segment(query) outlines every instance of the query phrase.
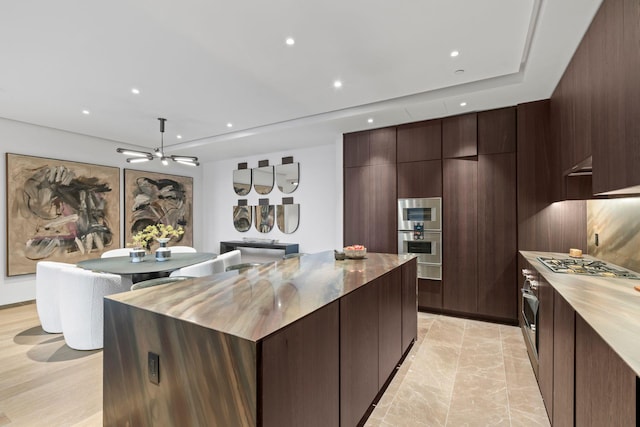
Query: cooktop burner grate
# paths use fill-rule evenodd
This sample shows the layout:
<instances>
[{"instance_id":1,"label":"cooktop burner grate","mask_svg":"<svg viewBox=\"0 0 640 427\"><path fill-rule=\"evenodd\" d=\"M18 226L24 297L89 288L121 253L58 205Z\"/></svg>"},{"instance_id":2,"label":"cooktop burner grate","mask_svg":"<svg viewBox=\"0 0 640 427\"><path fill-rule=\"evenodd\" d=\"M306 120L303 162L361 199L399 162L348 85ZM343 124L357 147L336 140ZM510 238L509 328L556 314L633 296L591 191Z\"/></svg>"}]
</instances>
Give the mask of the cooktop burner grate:
<instances>
[{"instance_id":1,"label":"cooktop burner grate","mask_svg":"<svg viewBox=\"0 0 640 427\"><path fill-rule=\"evenodd\" d=\"M538 257L538 259L547 267L554 272L559 273L577 274L584 275L615 278L635 279L640 280L640 275L627 270L612 267L605 262L590 260L579 258L564 258Z\"/></svg>"}]
</instances>

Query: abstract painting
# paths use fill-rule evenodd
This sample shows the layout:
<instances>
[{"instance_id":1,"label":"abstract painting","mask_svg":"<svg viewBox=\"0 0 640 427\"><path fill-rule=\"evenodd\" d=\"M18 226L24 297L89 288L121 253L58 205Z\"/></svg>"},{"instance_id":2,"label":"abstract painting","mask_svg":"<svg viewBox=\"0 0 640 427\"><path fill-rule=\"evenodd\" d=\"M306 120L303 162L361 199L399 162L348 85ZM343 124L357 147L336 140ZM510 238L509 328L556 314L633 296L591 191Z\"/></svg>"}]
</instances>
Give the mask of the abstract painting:
<instances>
[{"instance_id":1,"label":"abstract painting","mask_svg":"<svg viewBox=\"0 0 640 427\"><path fill-rule=\"evenodd\" d=\"M7 213L7 276L35 273L37 261L44 260L75 263L81 260L98 257L106 250L120 247L120 180L119 168L7 153L6 157Z\"/></svg>"},{"instance_id":2,"label":"abstract painting","mask_svg":"<svg viewBox=\"0 0 640 427\"><path fill-rule=\"evenodd\" d=\"M148 225L161 223L175 227L181 226L184 230L184 234L177 238L172 239L168 246L177 245L193 246L193 178L189 177L127 169L124 172L125 242L131 242L134 235Z\"/></svg>"}]
</instances>

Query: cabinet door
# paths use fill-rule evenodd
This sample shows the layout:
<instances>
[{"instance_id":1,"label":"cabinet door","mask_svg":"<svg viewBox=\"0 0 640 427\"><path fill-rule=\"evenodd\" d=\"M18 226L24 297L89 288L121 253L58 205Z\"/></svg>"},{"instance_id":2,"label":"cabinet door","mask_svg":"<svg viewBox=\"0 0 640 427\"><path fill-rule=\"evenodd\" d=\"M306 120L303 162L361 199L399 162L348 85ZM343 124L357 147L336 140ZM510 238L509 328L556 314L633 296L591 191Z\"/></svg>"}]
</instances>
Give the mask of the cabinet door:
<instances>
[{"instance_id":1,"label":"cabinet door","mask_svg":"<svg viewBox=\"0 0 640 427\"><path fill-rule=\"evenodd\" d=\"M262 362L260 370L261 375L262 423L263 427L332 426L339 426L339 302L334 302L266 338L262 344Z\"/></svg>"},{"instance_id":2,"label":"cabinet door","mask_svg":"<svg viewBox=\"0 0 640 427\"><path fill-rule=\"evenodd\" d=\"M637 378L635 374L591 327L580 316L576 314L575 383L575 425L580 427L613 426L637 426Z\"/></svg>"},{"instance_id":3,"label":"cabinet door","mask_svg":"<svg viewBox=\"0 0 640 427\"><path fill-rule=\"evenodd\" d=\"M371 235L369 221L370 214L369 209L371 194L369 190L369 175L370 171L368 165L363 167L345 168L344 173L344 228L343 232L345 245L356 244L362 244L366 247L370 247L370 242L369 238Z\"/></svg>"},{"instance_id":4,"label":"cabinet door","mask_svg":"<svg viewBox=\"0 0 640 427\"><path fill-rule=\"evenodd\" d=\"M363 187L364 191L368 194L367 212L369 216L367 232L367 239L369 243L364 245L372 252L389 253L397 253L397 213L396 178L396 164L382 164L369 166L369 180ZM353 241L344 243L348 244L360 243L358 241Z\"/></svg>"},{"instance_id":5,"label":"cabinet door","mask_svg":"<svg viewBox=\"0 0 640 427\"><path fill-rule=\"evenodd\" d=\"M442 300L443 298L442 291L444 284L442 280L418 279L418 307L425 310L433 309L438 310L442 309Z\"/></svg>"},{"instance_id":6,"label":"cabinet door","mask_svg":"<svg viewBox=\"0 0 640 427\"><path fill-rule=\"evenodd\" d=\"M554 350L553 363L554 367L553 388L553 415L552 426L557 427L574 427L574 390L575 336L575 311L558 292L554 292L554 323L553 346Z\"/></svg>"},{"instance_id":7,"label":"cabinet door","mask_svg":"<svg viewBox=\"0 0 640 427\"><path fill-rule=\"evenodd\" d=\"M398 163L397 167L398 183L398 198L442 197L442 165L441 160L431 160L429 161L422 161L406 163Z\"/></svg>"},{"instance_id":8,"label":"cabinet door","mask_svg":"<svg viewBox=\"0 0 640 427\"><path fill-rule=\"evenodd\" d=\"M378 315L378 291L377 279L366 285L341 298L340 303L340 426L356 426L372 403L379 390L378 377Z\"/></svg>"},{"instance_id":9,"label":"cabinet door","mask_svg":"<svg viewBox=\"0 0 640 427\"><path fill-rule=\"evenodd\" d=\"M367 131L352 133L343 135L343 147L344 167L355 167L369 165L369 132Z\"/></svg>"},{"instance_id":10,"label":"cabinet door","mask_svg":"<svg viewBox=\"0 0 640 427\"><path fill-rule=\"evenodd\" d=\"M396 127L391 127L389 128L382 128L369 131L369 160L368 164L372 165L385 164L391 164L395 165L396 161Z\"/></svg>"},{"instance_id":11,"label":"cabinet door","mask_svg":"<svg viewBox=\"0 0 640 427\"><path fill-rule=\"evenodd\" d=\"M477 117L476 113L469 114L443 119L442 146L443 158L454 158L474 156L478 154L477 147Z\"/></svg>"},{"instance_id":12,"label":"cabinet door","mask_svg":"<svg viewBox=\"0 0 640 427\"><path fill-rule=\"evenodd\" d=\"M538 274L538 287L539 309L537 322L538 346L538 359L539 363L538 378L539 386L549 419L552 420L553 408L553 385L554 371L553 366L554 350L553 346L554 342L554 317L554 290L550 285L542 276Z\"/></svg>"},{"instance_id":13,"label":"cabinet door","mask_svg":"<svg viewBox=\"0 0 640 427\"><path fill-rule=\"evenodd\" d=\"M517 240L516 231L517 227L516 208L516 162L515 153L478 155L478 312L485 315L513 321L517 320L518 285L517 280Z\"/></svg>"},{"instance_id":14,"label":"cabinet door","mask_svg":"<svg viewBox=\"0 0 640 427\"><path fill-rule=\"evenodd\" d=\"M397 163L441 159L442 155L442 129L441 120L432 120L404 125L397 128Z\"/></svg>"},{"instance_id":15,"label":"cabinet door","mask_svg":"<svg viewBox=\"0 0 640 427\"><path fill-rule=\"evenodd\" d=\"M477 215L478 211L477 186L478 167L476 158L471 159L443 159L444 172L443 177L443 210L442 214L443 222L443 278L446 284L443 289L443 309L469 313L477 313Z\"/></svg>"},{"instance_id":16,"label":"cabinet door","mask_svg":"<svg viewBox=\"0 0 640 427\"><path fill-rule=\"evenodd\" d=\"M516 107L509 107L507 108L497 109L478 113L478 154L514 153L516 150Z\"/></svg>"},{"instance_id":17,"label":"cabinet door","mask_svg":"<svg viewBox=\"0 0 640 427\"><path fill-rule=\"evenodd\" d=\"M417 339L417 291L416 287L417 283L417 260L415 259L403 265L401 270L402 278L402 353L404 354L413 340Z\"/></svg>"},{"instance_id":18,"label":"cabinet door","mask_svg":"<svg viewBox=\"0 0 640 427\"><path fill-rule=\"evenodd\" d=\"M402 272L400 268L395 269L376 280L378 282L379 300L379 316L378 320L379 332L379 353L378 384L379 388L382 387L397 365L402 355Z\"/></svg>"}]
</instances>

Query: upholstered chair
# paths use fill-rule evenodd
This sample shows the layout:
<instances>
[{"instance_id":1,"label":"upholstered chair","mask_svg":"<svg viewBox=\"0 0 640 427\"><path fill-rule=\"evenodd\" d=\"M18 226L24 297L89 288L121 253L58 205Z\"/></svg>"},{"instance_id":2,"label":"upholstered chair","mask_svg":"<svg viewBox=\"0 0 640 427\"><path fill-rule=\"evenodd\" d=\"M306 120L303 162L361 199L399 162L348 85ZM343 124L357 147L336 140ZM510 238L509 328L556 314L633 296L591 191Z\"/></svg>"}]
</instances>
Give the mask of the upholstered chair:
<instances>
[{"instance_id":1,"label":"upholstered chair","mask_svg":"<svg viewBox=\"0 0 640 427\"><path fill-rule=\"evenodd\" d=\"M195 253L197 252L195 248L188 246L170 246L169 249L170 249L172 253Z\"/></svg>"},{"instance_id":2,"label":"upholstered chair","mask_svg":"<svg viewBox=\"0 0 640 427\"><path fill-rule=\"evenodd\" d=\"M78 350L91 350L103 348L104 303L103 298L107 295L129 291L132 284L130 278L108 273L99 273L79 268L60 270L60 314L62 329L66 343L70 348Z\"/></svg>"},{"instance_id":3,"label":"upholstered chair","mask_svg":"<svg viewBox=\"0 0 640 427\"><path fill-rule=\"evenodd\" d=\"M62 333L62 327L60 317L59 297L60 289L60 271L64 269L76 269L77 267L73 264L49 261L39 261L36 266L36 306L41 325L43 330L48 333Z\"/></svg>"},{"instance_id":4,"label":"upholstered chair","mask_svg":"<svg viewBox=\"0 0 640 427\"><path fill-rule=\"evenodd\" d=\"M170 277L182 276L195 277L199 277L211 275L215 273L213 267L215 259L211 259L206 261L174 270L170 275Z\"/></svg>"},{"instance_id":5,"label":"upholstered chair","mask_svg":"<svg viewBox=\"0 0 640 427\"><path fill-rule=\"evenodd\" d=\"M125 256L129 256L131 249L129 248L118 248L112 250L106 251L101 254L101 258L120 257Z\"/></svg>"},{"instance_id":6,"label":"upholstered chair","mask_svg":"<svg viewBox=\"0 0 640 427\"><path fill-rule=\"evenodd\" d=\"M225 272L227 267L241 263L241 251L236 249L219 255L214 259L214 264L213 268L215 273Z\"/></svg>"}]
</instances>

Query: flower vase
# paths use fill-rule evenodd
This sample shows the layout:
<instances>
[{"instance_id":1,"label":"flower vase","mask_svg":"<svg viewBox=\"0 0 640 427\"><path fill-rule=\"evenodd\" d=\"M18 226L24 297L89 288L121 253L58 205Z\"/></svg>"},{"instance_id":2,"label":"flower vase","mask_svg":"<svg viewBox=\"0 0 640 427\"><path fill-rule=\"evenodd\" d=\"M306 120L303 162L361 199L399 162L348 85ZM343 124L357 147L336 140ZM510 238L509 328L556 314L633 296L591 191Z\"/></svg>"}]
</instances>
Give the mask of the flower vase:
<instances>
[{"instance_id":1,"label":"flower vase","mask_svg":"<svg viewBox=\"0 0 640 427\"><path fill-rule=\"evenodd\" d=\"M171 256L171 252L170 248L167 247L167 244L170 240L170 238L159 238L155 239L157 240L160 246L156 251L155 254L156 261L160 261L160 262L169 260Z\"/></svg>"},{"instance_id":2,"label":"flower vase","mask_svg":"<svg viewBox=\"0 0 640 427\"><path fill-rule=\"evenodd\" d=\"M130 255L130 260L132 263L136 263L143 262L144 260L144 256L146 255L146 251L144 249L140 248L135 248L130 251L129 257Z\"/></svg>"}]
</instances>

